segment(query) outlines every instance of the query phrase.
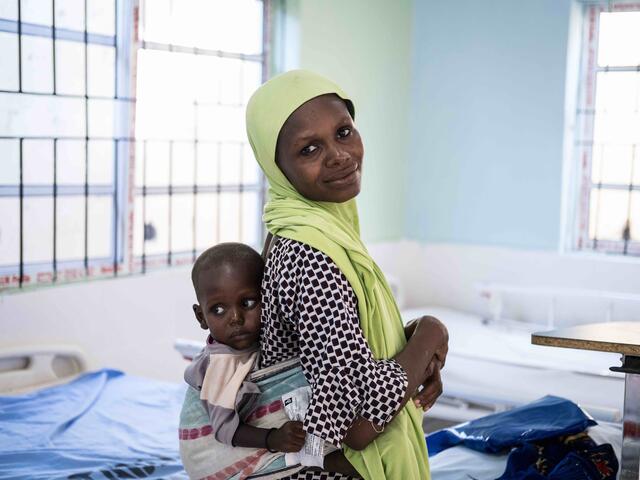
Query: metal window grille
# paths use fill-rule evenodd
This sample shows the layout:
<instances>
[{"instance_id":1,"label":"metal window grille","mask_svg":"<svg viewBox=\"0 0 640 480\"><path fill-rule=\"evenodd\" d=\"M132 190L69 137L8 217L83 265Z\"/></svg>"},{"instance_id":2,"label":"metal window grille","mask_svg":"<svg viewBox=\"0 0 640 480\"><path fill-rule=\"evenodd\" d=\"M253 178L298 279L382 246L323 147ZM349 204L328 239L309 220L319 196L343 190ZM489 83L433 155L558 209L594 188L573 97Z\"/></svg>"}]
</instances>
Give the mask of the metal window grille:
<instances>
[{"instance_id":1,"label":"metal window grille","mask_svg":"<svg viewBox=\"0 0 640 480\"><path fill-rule=\"evenodd\" d=\"M249 89L254 89L263 81L268 0L206 1L47 0L41 1L18 0L0 4L0 119L0 289L65 282L87 278L145 272L151 267L192 262L199 251L222 240L239 240L258 246L262 236L260 213L265 189L244 135L244 125L238 125L238 111L244 111ZM240 94L234 96L233 84L239 85Z\"/></svg>"},{"instance_id":2,"label":"metal window grille","mask_svg":"<svg viewBox=\"0 0 640 480\"><path fill-rule=\"evenodd\" d=\"M583 38L582 79L577 118L576 150L578 154L580 178L576 249L627 255L640 255L640 3L587 5Z\"/></svg>"}]
</instances>

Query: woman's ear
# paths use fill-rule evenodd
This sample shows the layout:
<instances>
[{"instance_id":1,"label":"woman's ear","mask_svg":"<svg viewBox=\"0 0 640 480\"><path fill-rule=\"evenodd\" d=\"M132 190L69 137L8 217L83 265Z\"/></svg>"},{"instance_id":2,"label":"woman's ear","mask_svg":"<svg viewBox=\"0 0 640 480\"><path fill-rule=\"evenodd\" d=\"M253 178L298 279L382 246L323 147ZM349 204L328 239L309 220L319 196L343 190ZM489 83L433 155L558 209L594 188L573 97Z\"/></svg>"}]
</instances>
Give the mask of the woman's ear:
<instances>
[{"instance_id":1,"label":"woman's ear","mask_svg":"<svg viewBox=\"0 0 640 480\"><path fill-rule=\"evenodd\" d=\"M201 328L207 330L208 328L202 309L199 304L195 304L192 306L194 314Z\"/></svg>"}]
</instances>

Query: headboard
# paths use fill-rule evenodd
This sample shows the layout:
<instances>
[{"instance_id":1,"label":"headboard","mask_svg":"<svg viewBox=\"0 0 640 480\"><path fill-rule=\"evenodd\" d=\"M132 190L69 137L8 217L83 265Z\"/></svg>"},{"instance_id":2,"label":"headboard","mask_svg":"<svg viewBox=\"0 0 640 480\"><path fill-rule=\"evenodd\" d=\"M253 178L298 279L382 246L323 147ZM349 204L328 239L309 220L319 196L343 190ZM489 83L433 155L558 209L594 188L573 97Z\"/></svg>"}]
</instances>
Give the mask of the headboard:
<instances>
[{"instance_id":1,"label":"headboard","mask_svg":"<svg viewBox=\"0 0 640 480\"><path fill-rule=\"evenodd\" d=\"M64 382L85 371L86 367L85 354L78 348L73 346L59 345L48 346L6 347L0 348L0 393L4 394L19 393L36 389L42 387Z\"/></svg>"}]
</instances>

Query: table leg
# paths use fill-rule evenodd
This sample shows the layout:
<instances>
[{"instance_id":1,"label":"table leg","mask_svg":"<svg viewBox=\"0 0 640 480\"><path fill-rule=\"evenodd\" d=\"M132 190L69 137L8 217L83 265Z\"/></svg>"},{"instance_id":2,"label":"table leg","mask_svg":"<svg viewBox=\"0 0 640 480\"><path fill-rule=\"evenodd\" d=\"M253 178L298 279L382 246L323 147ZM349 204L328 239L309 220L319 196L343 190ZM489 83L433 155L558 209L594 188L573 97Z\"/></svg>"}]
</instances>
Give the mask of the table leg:
<instances>
[{"instance_id":1,"label":"table leg","mask_svg":"<svg viewBox=\"0 0 640 480\"><path fill-rule=\"evenodd\" d=\"M637 369L640 357L635 357L625 356L623 360L623 366L615 370L625 371L625 391L623 421L623 437L621 459L620 480L639 480L640 476L640 373Z\"/></svg>"}]
</instances>

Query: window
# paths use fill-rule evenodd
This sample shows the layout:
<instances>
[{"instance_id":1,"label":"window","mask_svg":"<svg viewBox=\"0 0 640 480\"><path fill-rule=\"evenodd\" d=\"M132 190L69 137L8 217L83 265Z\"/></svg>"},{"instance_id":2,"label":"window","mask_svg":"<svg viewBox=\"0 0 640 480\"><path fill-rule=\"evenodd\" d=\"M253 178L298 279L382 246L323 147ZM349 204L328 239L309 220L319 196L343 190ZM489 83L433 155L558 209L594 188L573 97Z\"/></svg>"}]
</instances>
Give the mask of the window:
<instances>
[{"instance_id":1,"label":"window","mask_svg":"<svg viewBox=\"0 0 640 480\"><path fill-rule=\"evenodd\" d=\"M159 266L191 263L200 251L220 241L240 240L257 247L263 235L260 220L264 183L245 136L244 109L249 96L262 82L264 65L263 30L268 4L257 0L140 0L139 8L125 0L15 0L0 3L0 120L0 289L143 272Z\"/></svg>"},{"instance_id":2,"label":"window","mask_svg":"<svg viewBox=\"0 0 640 480\"><path fill-rule=\"evenodd\" d=\"M640 255L640 3L619 3L612 6L593 5L586 7L582 69L582 87L579 101L576 143L581 173L577 244L577 249L629 255Z\"/></svg>"}]
</instances>

